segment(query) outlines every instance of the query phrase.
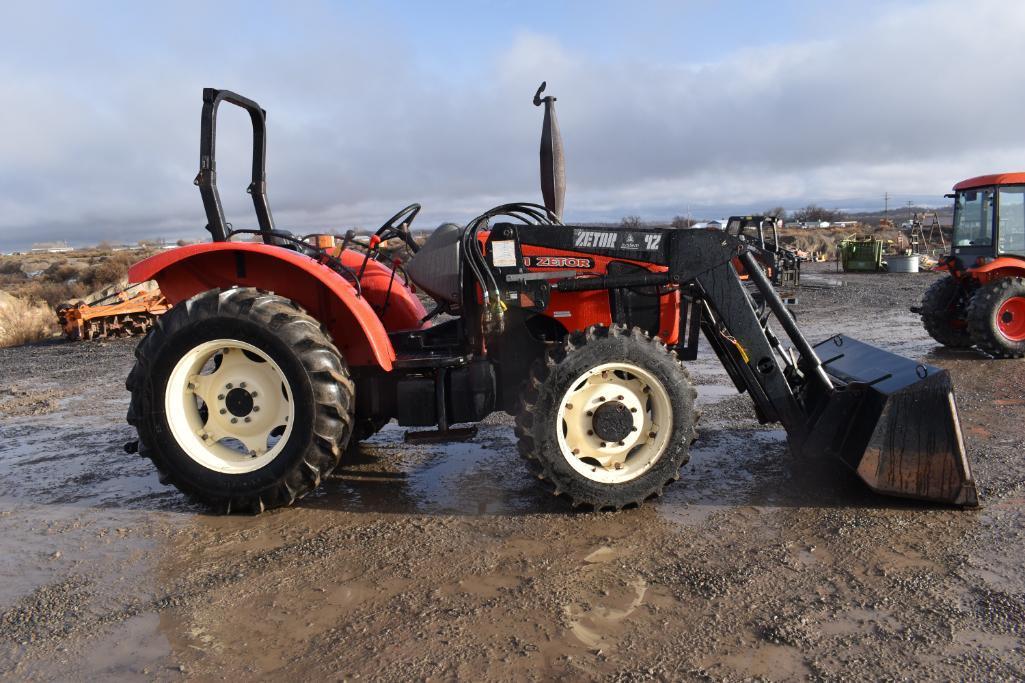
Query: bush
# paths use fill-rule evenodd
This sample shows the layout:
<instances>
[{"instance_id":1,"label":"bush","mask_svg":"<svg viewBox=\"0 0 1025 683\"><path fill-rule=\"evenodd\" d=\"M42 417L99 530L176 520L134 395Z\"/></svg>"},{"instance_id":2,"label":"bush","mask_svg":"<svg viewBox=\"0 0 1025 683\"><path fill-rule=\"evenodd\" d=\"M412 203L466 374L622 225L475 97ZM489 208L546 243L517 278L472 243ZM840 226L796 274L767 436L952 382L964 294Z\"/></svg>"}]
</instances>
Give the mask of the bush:
<instances>
[{"instance_id":1,"label":"bush","mask_svg":"<svg viewBox=\"0 0 1025 683\"><path fill-rule=\"evenodd\" d=\"M88 270L81 276L80 280L91 292L113 284L120 282L127 277L129 267L137 260L138 256L125 252L119 252L110 255Z\"/></svg>"},{"instance_id":2,"label":"bush","mask_svg":"<svg viewBox=\"0 0 1025 683\"><path fill-rule=\"evenodd\" d=\"M57 332L56 317L52 309L38 303L33 303L20 299L11 298L0 302L0 348L21 345L45 339L53 336Z\"/></svg>"},{"instance_id":3,"label":"bush","mask_svg":"<svg viewBox=\"0 0 1025 683\"><path fill-rule=\"evenodd\" d=\"M40 276L41 279L53 283L64 283L79 277L79 269L66 261L52 263Z\"/></svg>"},{"instance_id":4,"label":"bush","mask_svg":"<svg viewBox=\"0 0 1025 683\"><path fill-rule=\"evenodd\" d=\"M32 281L17 289L16 294L23 299L44 301L51 307L69 300L82 298L89 293L88 288L80 282L54 282Z\"/></svg>"},{"instance_id":5,"label":"bush","mask_svg":"<svg viewBox=\"0 0 1025 683\"><path fill-rule=\"evenodd\" d=\"M13 259L8 259L0 259L0 275L11 275L24 276L20 261Z\"/></svg>"}]
</instances>

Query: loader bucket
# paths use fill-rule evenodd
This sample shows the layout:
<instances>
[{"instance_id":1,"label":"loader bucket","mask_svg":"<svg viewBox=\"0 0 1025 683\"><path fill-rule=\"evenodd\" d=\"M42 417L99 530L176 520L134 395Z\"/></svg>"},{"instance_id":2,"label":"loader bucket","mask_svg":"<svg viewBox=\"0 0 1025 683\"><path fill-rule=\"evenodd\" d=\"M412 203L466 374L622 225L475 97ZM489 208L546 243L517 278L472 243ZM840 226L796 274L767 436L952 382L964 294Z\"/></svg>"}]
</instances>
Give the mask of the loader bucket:
<instances>
[{"instance_id":1,"label":"loader bucket","mask_svg":"<svg viewBox=\"0 0 1025 683\"><path fill-rule=\"evenodd\" d=\"M836 388L829 397L802 448L809 455L826 452L840 458L874 491L884 494L974 507L978 505L976 486L966 454L950 376L946 370L923 364L841 335L837 335L813 347Z\"/></svg>"}]
</instances>

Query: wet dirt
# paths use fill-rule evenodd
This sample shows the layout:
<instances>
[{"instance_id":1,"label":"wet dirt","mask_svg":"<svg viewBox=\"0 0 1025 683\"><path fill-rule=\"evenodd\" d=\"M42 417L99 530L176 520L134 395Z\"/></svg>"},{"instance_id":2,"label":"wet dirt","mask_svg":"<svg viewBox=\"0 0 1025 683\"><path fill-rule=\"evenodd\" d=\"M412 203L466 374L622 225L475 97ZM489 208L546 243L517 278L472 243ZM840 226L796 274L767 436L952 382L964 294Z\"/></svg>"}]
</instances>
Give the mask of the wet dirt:
<instances>
[{"instance_id":1,"label":"wet dirt","mask_svg":"<svg viewBox=\"0 0 1025 683\"><path fill-rule=\"evenodd\" d=\"M877 497L831 462L797 461L788 455L783 431L756 422L747 396L737 395L712 354L706 348L689 369L700 390L701 432L681 479L658 502L618 513L576 512L544 491L519 463L508 416L493 415L467 443L410 445L394 424L363 445L318 490L295 507L254 517L212 517L160 483L150 463L121 449L134 436L123 419L128 400L122 384L132 361L133 341L51 344L0 350L0 676L25 680L79 679L166 680L252 677L393 680L450 679L796 680L805 679L1015 679L1025 676L1025 571L1023 567L1025 364L938 349L908 310L937 275L837 274L825 263L794 309L812 341L840 332L951 370L983 506L975 512Z\"/></svg>"}]
</instances>

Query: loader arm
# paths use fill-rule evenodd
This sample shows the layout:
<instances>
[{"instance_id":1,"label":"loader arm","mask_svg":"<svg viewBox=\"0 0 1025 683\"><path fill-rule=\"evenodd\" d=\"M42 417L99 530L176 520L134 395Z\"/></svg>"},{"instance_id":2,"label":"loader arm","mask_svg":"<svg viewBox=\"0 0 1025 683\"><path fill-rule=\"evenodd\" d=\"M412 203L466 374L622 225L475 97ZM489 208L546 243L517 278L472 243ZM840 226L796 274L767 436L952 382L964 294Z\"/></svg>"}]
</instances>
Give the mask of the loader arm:
<instances>
[{"instance_id":1,"label":"loader arm","mask_svg":"<svg viewBox=\"0 0 1025 683\"><path fill-rule=\"evenodd\" d=\"M571 271L538 280L521 267L497 269L509 287L520 288L528 301L544 301L547 291L585 291L647 286L678 286L682 294L681 303L699 311L702 331L739 390L749 393L761 422L780 422L786 431L792 453L806 455L832 454L856 472L872 489L882 493L969 506L978 505L975 483L967 460L949 373L836 334L813 347L756 261L749 245L720 231L651 229L620 230L591 226L514 226L496 226L496 233L524 245L627 259L668 268L619 276L578 277ZM732 260L739 258L757 292L759 304L740 280ZM793 345L786 349L769 324L772 318Z\"/></svg>"}]
</instances>

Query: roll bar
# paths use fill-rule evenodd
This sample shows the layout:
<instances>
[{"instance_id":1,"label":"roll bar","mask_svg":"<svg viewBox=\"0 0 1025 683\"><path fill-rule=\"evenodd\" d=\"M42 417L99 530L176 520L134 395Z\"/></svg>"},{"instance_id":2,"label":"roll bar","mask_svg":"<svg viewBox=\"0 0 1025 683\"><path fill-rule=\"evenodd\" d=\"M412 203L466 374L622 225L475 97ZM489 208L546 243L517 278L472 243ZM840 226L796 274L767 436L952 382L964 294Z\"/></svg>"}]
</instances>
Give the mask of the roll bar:
<instances>
[{"instance_id":1,"label":"roll bar","mask_svg":"<svg viewBox=\"0 0 1025 683\"><path fill-rule=\"evenodd\" d=\"M204 87L201 120L200 167L194 183L199 187L207 219L207 229L216 243L228 240L229 233L217 187L216 170L216 125L217 111L221 102L227 102L243 109L249 113L252 125L252 161L251 182L246 191L251 194L258 223L264 242L270 244L276 243L273 235L274 225L266 193L266 112L256 102L231 91Z\"/></svg>"}]
</instances>

